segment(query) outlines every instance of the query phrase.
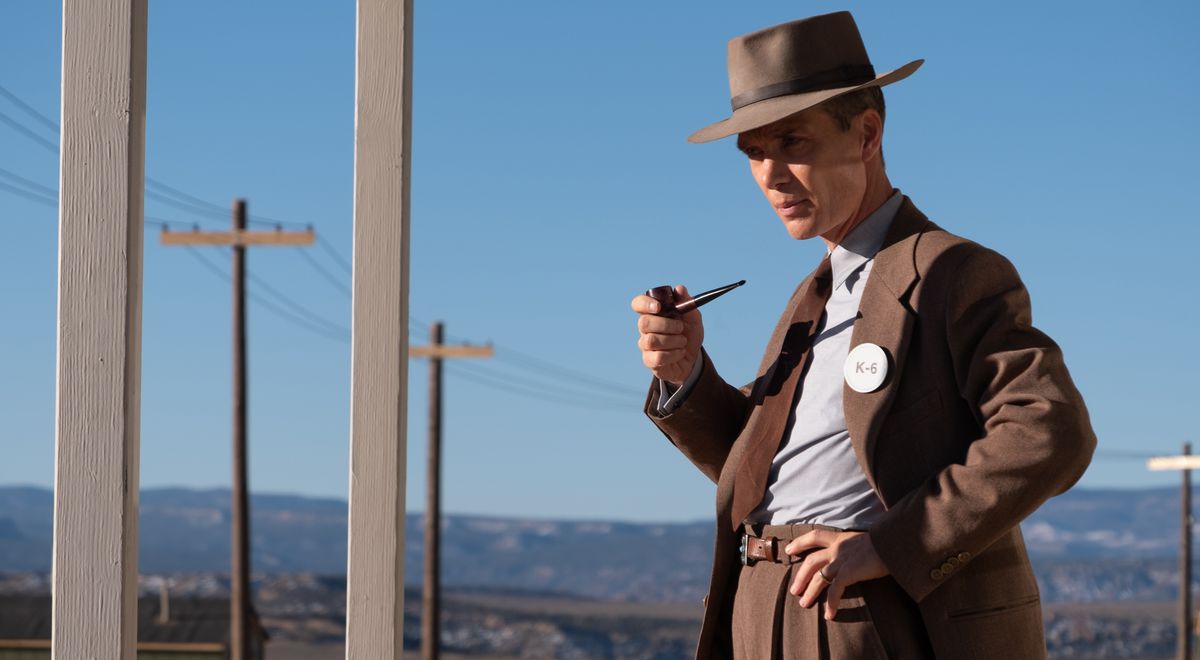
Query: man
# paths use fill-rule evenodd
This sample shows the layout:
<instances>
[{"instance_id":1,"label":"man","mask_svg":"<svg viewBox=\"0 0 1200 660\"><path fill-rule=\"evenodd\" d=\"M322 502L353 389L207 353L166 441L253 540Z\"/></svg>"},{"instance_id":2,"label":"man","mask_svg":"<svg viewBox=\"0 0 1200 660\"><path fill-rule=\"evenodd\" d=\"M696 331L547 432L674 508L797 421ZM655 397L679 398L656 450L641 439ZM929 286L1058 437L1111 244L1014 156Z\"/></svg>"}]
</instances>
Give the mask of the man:
<instances>
[{"instance_id":1,"label":"man","mask_svg":"<svg viewBox=\"0 0 1200 660\"><path fill-rule=\"evenodd\" d=\"M1085 470L1096 444L1086 410L1053 341L1031 325L1029 298L1014 268L1001 255L938 228L889 183L882 156L884 105L880 87L912 75L922 61L876 76L851 15L841 12L788 23L733 39L728 48L733 115L690 136L697 143L734 135L760 188L793 239L821 238L830 253L794 293L774 331L754 381L740 390L724 382L702 348L703 328L698 310L673 318L649 295L634 298L644 364L654 373L645 411L682 453L717 484L717 524L714 563L697 655L701 658L1033 658L1045 656L1038 591L1017 524L1046 499L1069 488Z\"/></svg>"}]
</instances>

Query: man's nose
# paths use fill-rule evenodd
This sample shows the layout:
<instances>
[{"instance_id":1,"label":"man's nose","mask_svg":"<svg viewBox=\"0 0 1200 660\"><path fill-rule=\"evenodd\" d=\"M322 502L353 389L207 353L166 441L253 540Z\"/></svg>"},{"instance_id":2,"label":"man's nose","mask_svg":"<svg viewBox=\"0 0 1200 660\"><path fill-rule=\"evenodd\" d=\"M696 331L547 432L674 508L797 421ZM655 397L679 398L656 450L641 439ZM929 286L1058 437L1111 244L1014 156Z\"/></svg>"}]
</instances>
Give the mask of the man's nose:
<instances>
[{"instance_id":1,"label":"man's nose","mask_svg":"<svg viewBox=\"0 0 1200 660\"><path fill-rule=\"evenodd\" d=\"M776 189L786 183L791 178L791 173L786 163L776 159L766 158L761 161L760 177L763 187L770 189Z\"/></svg>"}]
</instances>

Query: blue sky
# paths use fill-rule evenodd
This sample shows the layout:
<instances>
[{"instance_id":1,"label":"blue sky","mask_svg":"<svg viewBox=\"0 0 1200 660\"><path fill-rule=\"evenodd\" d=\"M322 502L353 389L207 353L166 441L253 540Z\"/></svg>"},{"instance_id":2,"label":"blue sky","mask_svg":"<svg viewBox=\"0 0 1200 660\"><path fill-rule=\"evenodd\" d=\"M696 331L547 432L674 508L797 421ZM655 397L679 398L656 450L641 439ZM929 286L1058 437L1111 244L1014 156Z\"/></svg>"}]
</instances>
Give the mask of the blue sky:
<instances>
[{"instance_id":1,"label":"blue sky","mask_svg":"<svg viewBox=\"0 0 1200 660\"><path fill-rule=\"evenodd\" d=\"M819 244L789 240L730 142L689 146L684 136L726 114L725 43L731 36L802 16L845 8L853 10L878 70L923 57L928 63L913 77L889 88L885 151L891 178L937 223L1007 254L1033 293L1035 323L1056 338L1090 407L1102 451L1082 482L1090 487L1166 485L1178 477L1151 474L1124 454L1171 453L1194 435L1196 329L1195 210L1200 6L1193 2L826 3L661 2L418 2L416 7L412 275L413 344L426 341L424 323L441 318L455 341L496 342L497 360L447 365L444 503L449 512L672 521L710 516L713 489L639 413L647 376L640 363L628 298L646 286L679 281L699 290L745 278L750 284L705 310L707 345L728 380L747 381L787 295L823 252ZM150 2L146 170L149 177L220 208L242 195L254 216L313 225L324 246L251 250L252 293L309 320L307 328L254 302L250 308L251 488L344 498L347 487L349 349L338 336L349 324L348 276L338 260L351 254L354 57L354 2L250 2ZM157 227L146 228L141 479L143 486L229 484L229 285L189 252L157 244ZM53 484L57 211L0 186L0 216L6 244L0 268L6 310L0 318L0 483ZM58 118L62 5L42 0L7 0L0 9L0 85L49 118ZM57 186L57 155L0 120L0 169L48 188ZM409 509L422 507L427 366L415 360L411 367ZM222 214L188 211L148 197L147 216L226 227ZM56 140L48 127L1 95L0 112L43 140ZM227 255L210 249L203 258L227 270Z\"/></svg>"}]
</instances>

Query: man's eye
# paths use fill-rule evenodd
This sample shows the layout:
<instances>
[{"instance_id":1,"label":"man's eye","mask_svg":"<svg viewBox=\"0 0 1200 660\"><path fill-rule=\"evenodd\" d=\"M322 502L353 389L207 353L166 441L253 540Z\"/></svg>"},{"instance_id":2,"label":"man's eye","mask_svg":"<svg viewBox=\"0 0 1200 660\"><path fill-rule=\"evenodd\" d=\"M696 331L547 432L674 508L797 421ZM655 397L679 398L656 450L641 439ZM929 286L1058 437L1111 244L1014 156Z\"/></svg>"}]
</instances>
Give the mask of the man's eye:
<instances>
[{"instance_id":1,"label":"man's eye","mask_svg":"<svg viewBox=\"0 0 1200 660\"><path fill-rule=\"evenodd\" d=\"M800 137L792 135L786 135L781 140L782 146L785 148L789 148L797 146L803 143L804 139Z\"/></svg>"},{"instance_id":2,"label":"man's eye","mask_svg":"<svg viewBox=\"0 0 1200 660\"><path fill-rule=\"evenodd\" d=\"M761 149L756 147L744 148L743 151L748 158L752 160L761 160L763 157L763 153Z\"/></svg>"}]
</instances>

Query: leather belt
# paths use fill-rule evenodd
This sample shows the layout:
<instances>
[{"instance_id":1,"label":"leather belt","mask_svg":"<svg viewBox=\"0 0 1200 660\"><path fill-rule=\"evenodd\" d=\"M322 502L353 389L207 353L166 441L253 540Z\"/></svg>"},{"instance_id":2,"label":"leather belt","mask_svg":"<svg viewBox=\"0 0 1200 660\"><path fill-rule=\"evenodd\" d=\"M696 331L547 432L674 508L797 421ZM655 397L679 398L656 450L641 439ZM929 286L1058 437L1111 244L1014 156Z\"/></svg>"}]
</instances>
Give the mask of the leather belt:
<instances>
[{"instance_id":1,"label":"leather belt","mask_svg":"<svg viewBox=\"0 0 1200 660\"><path fill-rule=\"evenodd\" d=\"M758 538L744 533L739 551L742 564L746 566L752 566L759 561L768 561L774 563L788 564L797 563L803 559L803 555L795 556L786 554L784 549L790 540L774 537Z\"/></svg>"}]
</instances>

